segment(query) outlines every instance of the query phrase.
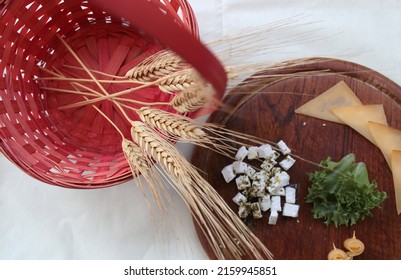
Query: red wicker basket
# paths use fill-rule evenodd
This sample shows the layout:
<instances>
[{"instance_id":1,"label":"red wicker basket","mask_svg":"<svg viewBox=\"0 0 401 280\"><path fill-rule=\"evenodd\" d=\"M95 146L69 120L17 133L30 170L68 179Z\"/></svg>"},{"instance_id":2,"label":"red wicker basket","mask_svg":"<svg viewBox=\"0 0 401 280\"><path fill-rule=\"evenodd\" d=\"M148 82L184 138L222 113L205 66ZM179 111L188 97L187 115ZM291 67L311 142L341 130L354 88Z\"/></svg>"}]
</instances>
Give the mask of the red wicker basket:
<instances>
[{"instance_id":1,"label":"red wicker basket","mask_svg":"<svg viewBox=\"0 0 401 280\"><path fill-rule=\"evenodd\" d=\"M0 1L0 47L0 106L0 148L6 157L34 178L53 185L77 188L98 188L119 184L132 178L131 171L121 150L121 139L115 129L90 106L61 111L57 107L77 101L77 96L65 94L57 94L41 90L38 83L34 78L40 74L40 67L59 68L66 64L74 64L73 58L61 43L57 35L62 36L72 48L91 69L121 75L151 54L167 46L174 50L195 67L220 91L223 87L221 82L216 82L216 66L211 72L204 63L205 57L194 56L185 44L189 41L212 58L205 48L197 41L198 31L193 12L185 0L88 1L78 0L22 0L8 1ZM111 102L103 101L98 106L118 125L125 135L129 135L129 125ZM168 101L173 97L154 88L150 88L125 97L149 101ZM169 41L171 37L163 36L170 31L169 25L185 36L185 41ZM108 90L112 93L120 90L124 85L109 85ZM55 87L61 86L54 81L44 85ZM153 16L159 16L164 30L158 25L158 19ZM149 24L149 19L157 24Z\"/></svg>"}]
</instances>

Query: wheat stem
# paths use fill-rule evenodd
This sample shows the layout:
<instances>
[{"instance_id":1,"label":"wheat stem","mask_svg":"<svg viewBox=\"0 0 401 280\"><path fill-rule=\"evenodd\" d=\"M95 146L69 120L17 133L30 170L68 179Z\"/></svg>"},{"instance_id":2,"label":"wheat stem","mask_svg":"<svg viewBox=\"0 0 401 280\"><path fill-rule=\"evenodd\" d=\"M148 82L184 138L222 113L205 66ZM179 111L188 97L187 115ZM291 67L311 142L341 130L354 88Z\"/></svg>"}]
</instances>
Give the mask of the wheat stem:
<instances>
[{"instance_id":1,"label":"wheat stem","mask_svg":"<svg viewBox=\"0 0 401 280\"><path fill-rule=\"evenodd\" d=\"M68 93L80 95L87 96L89 96L95 97L100 96L99 95L87 92L84 92L76 90L71 90L60 88L56 88L43 86L39 88L42 90L53 91L53 92ZM87 100L89 100L88 98Z\"/></svg>"},{"instance_id":2,"label":"wheat stem","mask_svg":"<svg viewBox=\"0 0 401 280\"><path fill-rule=\"evenodd\" d=\"M111 74L97 70L92 69L88 69L93 73L99 74L101 75L115 79L122 79L126 80L126 77L122 76L111 75ZM63 67L72 69L77 70L85 71L85 69L81 67L65 64L64 63Z\"/></svg>"},{"instance_id":3,"label":"wheat stem","mask_svg":"<svg viewBox=\"0 0 401 280\"><path fill-rule=\"evenodd\" d=\"M68 93L87 96L96 97L103 96L102 94L81 84L77 84L77 86L87 89L87 90L92 92L93 93L88 92L84 92L77 90L71 90L59 88L47 87L40 87L40 89L56 92L64 93ZM113 100L132 103L140 105L148 106L165 105L170 105L170 102L143 102L136 100L116 97L116 98L109 96L104 100ZM70 105L64 105L66 106L61 106L57 109L62 110L69 109L78 106L74 106L70 107ZM86 104L83 105L88 105L94 103L93 99L86 99L87 102L81 102Z\"/></svg>"},{"instance_id":4,"label":"wheat stem","mask_svg":"<svg viewBox=\"0 0 401 280\"><path fill-rule=\"evenodd\" d=\"M77 78L71 78L67 77L63 78L62 77L58 78L54 77L37 77L33 79L35 80L42 81L56 81L75 82L95 82L91 79ZM110 83L119 84L134 83L145 84L143 83L138 81L138 82L131 80L102 80L98 79L97 81L101 83L105 83L112 84Z\"/></svg>"},{"instance_id":5,"label":"wheat stem","mask_svg":"<svg viewBox=\"0 0 401 280\"><path fill-rule=\"evenodd\" d=\"M267 248L260 242L229 207L214 189L199 174L196 170L175 148L142 122L132 122L132 128L131 132L133 140L147 153L153 157L163 168L172 182L176 190L184 200L189 207L195 219L199 224L208 241L211 245L214 252L219 259L240 259L246 255L251 256L258 259L271 258L271 255Z\"/></svg>"}]
</instances>

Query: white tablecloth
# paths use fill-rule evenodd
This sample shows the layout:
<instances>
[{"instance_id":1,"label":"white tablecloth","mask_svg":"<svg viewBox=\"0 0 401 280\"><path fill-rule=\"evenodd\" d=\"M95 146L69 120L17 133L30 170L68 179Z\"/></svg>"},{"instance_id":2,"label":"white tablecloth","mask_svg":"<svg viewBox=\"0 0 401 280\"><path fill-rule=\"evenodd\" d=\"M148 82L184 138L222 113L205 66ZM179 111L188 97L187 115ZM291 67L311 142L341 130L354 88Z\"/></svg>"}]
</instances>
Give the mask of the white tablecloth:
<instances>
[{"instance_id":1,"label":"white tablecloth","mask_svg":"<svg viewBox=\"0 0 401 280\"><path fill-rule=\"evenodd\" d=\"M188 211L180 199L172 192L176 209L168 215L174 226L160 234L154 235L154 227L163 227L160 221L154 225L151 221L151 214L140 192L131 181L116 187L98 190L72 190L47 185L28 177L0 154L0 259L203 259L207 258L198 240ZM336 57L360 63L382 73L397 82L401 84L401 1L395 0L380 1L370 0L279 0L189 0L196 14L203 40L209 42L230 34L246 33L242 29L249 27L256 28L279 22L287 22L288 28L284 28L280 31L262 32L252 41L263 51L256 57L254 48L244 48L240 52L237 44L223 52L219 50L226 63L243 63L255 60L259 62L277 62L289 59L314 56ZM191 147L182 147L182 151L189 157ZM164 217L156 213L156 218Z\"/></svg>"}]
</instances>

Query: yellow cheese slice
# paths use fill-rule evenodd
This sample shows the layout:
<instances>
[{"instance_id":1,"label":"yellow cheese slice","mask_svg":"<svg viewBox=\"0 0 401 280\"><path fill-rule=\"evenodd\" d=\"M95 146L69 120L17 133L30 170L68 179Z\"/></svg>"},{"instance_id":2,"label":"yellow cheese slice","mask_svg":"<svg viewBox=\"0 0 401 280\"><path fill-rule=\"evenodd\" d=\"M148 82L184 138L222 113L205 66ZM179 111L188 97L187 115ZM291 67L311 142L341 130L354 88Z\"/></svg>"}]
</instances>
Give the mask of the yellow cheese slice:
<instances>
[{"instance_id":1,"label":"yellow cheese slice","mask_svg":"<svg viewBox=\"0 0 401 280\"><path fill-rule=\"evenodd\" d=\"M341 106L362 105L361 101L357 97L354 92L350 89L344 81L341 81L326 91L303 105L295 110L296 113L321 119L337 123L344 123L330 111L332 110L330 109Z\"/></svg>"},{"instance_id":2,"label":"yellow cheese slice","mask_svg":"<svg viewBox=\"0 0 401 280\"><path fill-rule=\"evenodd\" d=\"M369 121L382 124L387 125L387 120L382 103L377 105L363 105L340 107L334 108L330 111L345 123L376 145L376 141L372 136L369 130L368 125Z\"/></svg>"},{"instance_id":3,"label":"yellow cheese slice","mask_svg":"<svg viewBox=\"0 0 401 280\"><path fill-rule=\"evenodd\" d=\"M401 150L401 131L394 128L389 127L389 126L372 122L369 122L368 125L369 130L375 141L386 159L388 164L391 169L391 154L393 150Z\"/></svg>"},{"instance_id":4,"label":"yellow cheese slice","mask_svg":"<svg viewBox=\"0 0 401 280\"><path fill-rule=\"evenodd\" d=\"M395 195L397 212L399 215L401 212L401 150L393 150L391 154L391 167L393 176L394 184Z\"/></svg>"}]
</instances>

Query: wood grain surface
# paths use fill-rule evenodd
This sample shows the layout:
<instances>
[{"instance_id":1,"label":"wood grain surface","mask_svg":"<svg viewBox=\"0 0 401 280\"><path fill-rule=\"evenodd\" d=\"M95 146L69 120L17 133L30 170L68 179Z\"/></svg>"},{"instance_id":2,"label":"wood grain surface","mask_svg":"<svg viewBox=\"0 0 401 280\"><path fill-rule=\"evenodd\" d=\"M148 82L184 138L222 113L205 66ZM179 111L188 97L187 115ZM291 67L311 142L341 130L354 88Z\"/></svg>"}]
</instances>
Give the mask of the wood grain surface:
<instances>
[{"instance_id":1,"label":"wood grain surface","mask_svg":"<svg viewBox=\"0 0 401 280\"><path fill-rule=\"evenodd\" d=\"M288 65L275 70L269 70L259 73L245 83L236 87L224 98L225 110L217 111L210 116L208 122L222 124L231 129L277 142L282 139L293 149L293 153L317 163L329 156L337 161L347 154L353 152L357 161L365 162L369 171L370 179L376 179L380 190L388 192L388 197L383 203L381 209L377 208L373 210L373 216L369 217L353 226L326 226L322 220L315 220L311 214L312 205L304 202L310 184L306 173L315 171L317 167L309 163L298 160L295 166L289 171L291 182L300 184L297 194L297 201L301 206L298 219L280 217L276 226L268 226L268 213L261 219L249 222L248 226L262 241L273 254L275 259L326 259L334 243L338 248L343 248L343 241L355 231L358 238L364 242L366 247L365 252L355 259L401 259L401 216L397 216L394 194L393 177L381 152L367 140L347 126L328 122L305 116L294 114L295 109L342 80L352 89L364 104L383 104L390 126L401 130L401 88L396 84L379 73L359 65L344 61L323 58L312 60L301 65ZM237 212L239 207L231 201L237 192L235 182L226 184L221 174L221 169L234 161L211 151L196 147L192 156L192 163L202 171L205 177L216 189L232 209ZM215 258L202 234L198 231L200 241L211 259Z\"/></svg>"}]
</instances>

